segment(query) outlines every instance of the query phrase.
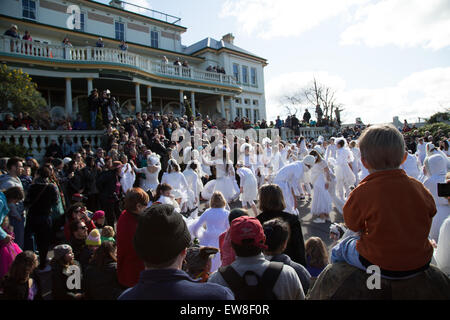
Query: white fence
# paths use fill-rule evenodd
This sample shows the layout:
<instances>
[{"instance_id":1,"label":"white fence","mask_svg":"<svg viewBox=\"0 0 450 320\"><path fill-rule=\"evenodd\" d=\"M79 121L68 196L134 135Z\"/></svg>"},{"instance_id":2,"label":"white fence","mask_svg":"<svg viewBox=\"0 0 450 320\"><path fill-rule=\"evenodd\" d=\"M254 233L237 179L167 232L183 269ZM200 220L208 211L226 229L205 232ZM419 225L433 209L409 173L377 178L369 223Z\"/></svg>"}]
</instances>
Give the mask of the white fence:
<instances>
[{"instance_id":1,"label":"white fence","mask_svg":"<svg viewBox=\"0 0 450 320\"><path fill-rule=\"evenodd\" d=\"M42 131L38 130L21 131L15 130L2 130L0 133L0 142L5 142L9 144L21 145L28 149L30 154L38 160L42 159L45 154L47 148L52 140L56 140L59 144L63 143L66 139L70 139L70 141L79 147L81 147L83 141L88 140L93 149L94 148L101 146L101 139L104 134L104 131L92 131L88 130L84 131L80 130L67 131L49 130Z\"/></svg>"}]
</instances>

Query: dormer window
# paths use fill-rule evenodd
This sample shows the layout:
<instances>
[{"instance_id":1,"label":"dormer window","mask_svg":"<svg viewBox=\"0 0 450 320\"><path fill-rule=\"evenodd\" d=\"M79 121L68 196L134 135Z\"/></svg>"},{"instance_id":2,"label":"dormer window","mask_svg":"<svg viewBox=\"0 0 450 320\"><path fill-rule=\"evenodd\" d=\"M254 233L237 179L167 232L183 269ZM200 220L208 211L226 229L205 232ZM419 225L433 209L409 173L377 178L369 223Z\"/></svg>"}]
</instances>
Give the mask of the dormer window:
<instances>
[{"instance_id":1,"label":"dormer window","mask_svg":"<svg viewBox=\"0 0 450 320\"><path fill-rule=\"evenodd\" d=\"M36 20L36 1L32 0L22 0L22 6L23 14L23 18L26 18Z\"/></svg>"}]
</instances>

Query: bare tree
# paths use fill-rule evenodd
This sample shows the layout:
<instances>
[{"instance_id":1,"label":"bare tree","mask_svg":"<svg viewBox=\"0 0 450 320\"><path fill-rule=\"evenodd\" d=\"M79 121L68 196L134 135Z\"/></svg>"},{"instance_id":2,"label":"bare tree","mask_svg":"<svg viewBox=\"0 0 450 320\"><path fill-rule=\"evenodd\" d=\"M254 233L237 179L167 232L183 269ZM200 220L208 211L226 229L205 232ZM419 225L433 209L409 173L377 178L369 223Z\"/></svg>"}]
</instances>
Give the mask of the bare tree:
<instances>
[{"instance_id":1,"label":"bare tree","mask_svg":"<svg viewBox=\"0 0 450 320\"><path fill-rule=\"evenodd\" d=\"M287 104L289 105L285 105L288 115L296 115L299 110L300 105L302 104L303 100L301 92L297 92L291 95L285 95L280 98L280 103L283 104Z\"/></svg>"}]
</instances>

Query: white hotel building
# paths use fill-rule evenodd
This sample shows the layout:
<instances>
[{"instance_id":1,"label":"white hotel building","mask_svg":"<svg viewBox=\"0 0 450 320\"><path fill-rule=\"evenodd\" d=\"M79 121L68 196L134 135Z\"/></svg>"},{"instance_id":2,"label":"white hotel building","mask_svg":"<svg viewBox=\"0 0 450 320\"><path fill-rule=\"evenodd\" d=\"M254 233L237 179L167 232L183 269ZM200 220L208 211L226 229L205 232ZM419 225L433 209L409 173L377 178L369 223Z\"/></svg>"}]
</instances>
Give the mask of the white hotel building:
<instances>
[{"instance_id":1,"label":"white hotel building","mask_svg":"<svg viewBox=\"0 0 450 320\"><path fill-rule=\"evenodd\" d=\"M101 90L109 89L113 96L117 97L124 113L134 114L139 111L158 111L164 113L171 111L178 115L188 103L193 111L215 118L224 117L230 120L238 116L246 116L253 121L266 118L264 83L264 68L267 64L267 60L234 45L232 34L225 35L220 41L208 38L188 46L182 45L181 36L188 29L179 25L181 18L148 9L145 15L125 10L123 2L114 0L108 5L88 0L0 0L0 62L14 68L20 68L31 75L53 112L63 112L72 116L86 108L88 94L94 88ZM2 34L13 24L18 25L20 38L27 29L31 34L33 41L15 40ZM72 12L66 12L70 5L77 5L81 11L79 28L72 29L66 24ZM209 65L224 67L225 74L205 71ZM180 67L172 64L177 58L187 61L189 67ZM125 40L128 46L127 52L119 49L120 40ZM72 47L66 47L61 43L65 37L69 37ZM96 48L98 37L103 37L104 48ZM163 55L169 59L169 65L162 62Z\"/></svg>"}]
</instances>

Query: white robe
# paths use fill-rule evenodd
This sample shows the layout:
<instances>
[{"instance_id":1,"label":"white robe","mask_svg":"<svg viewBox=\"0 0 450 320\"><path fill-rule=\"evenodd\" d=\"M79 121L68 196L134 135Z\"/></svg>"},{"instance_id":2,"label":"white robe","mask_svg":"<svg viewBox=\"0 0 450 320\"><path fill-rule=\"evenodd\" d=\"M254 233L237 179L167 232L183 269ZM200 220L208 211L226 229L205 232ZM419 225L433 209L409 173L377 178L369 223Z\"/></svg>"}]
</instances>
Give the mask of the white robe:
<instances>
[{"instance_id":1,"label":"white robe","mask_svg":"<svg viewBox=\"0 0 450 320\"><path fill-rule=\"evenodd\" d=\"M301 184L303 181L304 171L305 173L303 162L297 161L292 163L285 166L277 172L274 180L274 184L276 184L281 188L283 195L285 201L286 207L285 211L294 214L298 214L298 210L295 207L295 203L293 195L292 190L296 193L301 189Z\"/></svg>"},{"instance_id":2,"label":"white robe","mask_svg":"<svg viewBox=\"0 0 450 320\"><path fill-rule=\"evenodd\" d=\"M412 177L418 180L420 175L420 172L418 160L416 156L412 154L408 153L407 158L404 163L399 167L404 170L408 176Z\"/></svg>"},{"instance_id":3,"label":"white robe","mask_svg":"<svg viewBox=\"0 0 450 320\"><path fill-rule=\"evenodd\" d=\"M313 192L312 197L311 212L313 215L328 214L332 209L332 199L330 194L324 185L328 182L326 179L325 169L327 165L325 161L320 161L314 165L310 171L311 182L313 185Z\"/></svg>"},{"instance_id":4,"label":"white robe","mask_svg":"<svg viewBox=\"0 0 450 320\"><path fill-rule=\"evenodd\" d=\"M121 176L120 181L122 188L123 192L125 193L130 189L132 188L136 178L134 171L132 167L129 163L127 163L122 167L121 172Z\"/></svg>"},{"instance_id":5,"label":"white robe","mask_svg":"<svg viewBox=\"0 0 450 320\"><path fill-rule=\"evenodd\" d=\"M450 217L447 217L441 226L438 239L437 248L435 249L432 263L434 264L443 272L450 278Z\"/></svg>"},{"instance_id":6,"label":"white robe","mask_svg":"<svg viewBox=\"0 0 450 320\"><path fill-rule=\"evenodd\" d=\"M252 203L253 200L254 202L257 198L258 189L257 180L255 176L251 170L245 167L244 167L237 169L237 173L240 177L240 185L243 189L243 191L240 197L242 204L248 203Z\"/></svg>"},{"instance_id":7,"label":"white robe","mask_svg":"<svg viewBox=\"0 0 450 320\"><path fill-rule=\"evenodd\" d=\"M450 214L450 207L446 198L438 196L437 185L439 183L446 183L446 174L447 172L445 160L440 155L436 154L428 158L424 161L430 176L426 178L423 184L429 190L433 197L437 210L436 214L433 218L431 227L429 237L437 242L439 241L439 231L441 226L443 222Z\"/></svg>"},{"instance_id":8,"label":"white robe","mask_svg":"<svg viewBox=\"0 0 450 320\"><path fill-rule=\"evenodd\" d=\"M352 171L348 164L353 162L353 153L347 148L343 147L336 150L336 165L335 169L336 181L336 190L338 198L342 200L345 200L349 193L351 186L355 184L356 180L355 176Z\"/></svg>"},{"instance_id":9,"label":"white robe","mask_svg":"<svg viewBox=\"0 0 450 320\"><path fill-rule=\"evenodd\" d=\"M159 162L157 166L154 166L158 169L153 173L149 172L148 167L138 168L135 169L136 173L137 172L145 175L145 179L141 179L140 186L143 190L147 191L147 190L151 189L155 191L159 183L159 181L158 176L161 169L161 164L160 166Z\"/></svg>"},{"instance_id":10,"label":"white robe","mask_svg":"<svg viewBox=\"0 0 450 320\"><path fill-rule=\"evenodd\" d=\"M211 246L219 249L219 236L229 228L229 224L228 219L229 211L222 208L209 208L192 224L191 231L193 236L198 238L201 246ZM212 262L211 273L216 271L220 267L221 263L220 256L220 252L214 256ZM206 230L200 230L204 227L202 226L206 226Z\"/></svg>"},{"instance_id":11,"label":"white robe","mask_svg":"<svg viewBox=\"0 0 450 320\"><path fill-rule=\"evenodd\" d=\"M165 183L169 184L172 188L171 194L172 193L175 197L176 199L181 198L181 207L188 199L188 195L187 191L189 187L184 175L182 173L178 172L173 172L169 173L164 173L161 180L161 183Z\"/></svg>"},{"instance_id":12,"label":"white robe","mask_svg":"<svg viewBox=\"0 0 450 320\"><path fill-rule=\"evenodd\" d=\"M214 187L214 191L220 191L224 196L227 202L230 202L236 199L240 193L240 190L235 178L235 173L233 167L233 163L229 162L228 167L228 171L226 172L226 164L216 164L216 181Z\"/></svg>"}]
</instances>

